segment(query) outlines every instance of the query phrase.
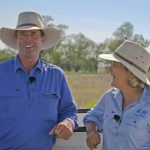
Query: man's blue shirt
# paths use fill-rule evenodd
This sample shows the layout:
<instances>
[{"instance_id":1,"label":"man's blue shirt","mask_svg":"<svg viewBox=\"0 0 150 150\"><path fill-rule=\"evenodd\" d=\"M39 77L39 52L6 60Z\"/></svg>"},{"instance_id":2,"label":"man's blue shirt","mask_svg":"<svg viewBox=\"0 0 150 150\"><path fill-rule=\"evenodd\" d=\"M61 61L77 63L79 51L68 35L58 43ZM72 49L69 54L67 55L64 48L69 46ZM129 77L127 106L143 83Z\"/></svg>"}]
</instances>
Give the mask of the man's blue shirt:
<instances>
[{"instance_id":1,"label":"man's blue shirt","mask_svg":"<svg viewBox=\"0 0 150 150\"><path fill-rule=\"evenodd\" d=\"M139 100L129 105L123 110L122 109L123 97L121 91L118 89L114 88L106 93L101 99L87 114L84 118L84 124L89 121L94 121L99 129L103 134L103 149L106 150L150 150L150 87L146 86ZM114 115L120 116L120 119L115 119Z\"/></svg>"},{"instance_id":2,"label":"man's blue shirt","mask_svg":"<svg viewBox=\"0 0 150 150\"><path fill-rule=\"evenodd\" d=\"M25 71L17 55L16 57L7 61L0 63L0 150L51 150L53 145L55 142L55 135L48 135L48 133L58 122L62 121L67 118L71 118L77 128L77 124L76 107L74 101L67 83L65 75L63 71L58 67L47 63L41 60L39 60L33 69L29 73ZM30 81L30 77L34 78L34 80Z\"/></svg>"}]
</instances>

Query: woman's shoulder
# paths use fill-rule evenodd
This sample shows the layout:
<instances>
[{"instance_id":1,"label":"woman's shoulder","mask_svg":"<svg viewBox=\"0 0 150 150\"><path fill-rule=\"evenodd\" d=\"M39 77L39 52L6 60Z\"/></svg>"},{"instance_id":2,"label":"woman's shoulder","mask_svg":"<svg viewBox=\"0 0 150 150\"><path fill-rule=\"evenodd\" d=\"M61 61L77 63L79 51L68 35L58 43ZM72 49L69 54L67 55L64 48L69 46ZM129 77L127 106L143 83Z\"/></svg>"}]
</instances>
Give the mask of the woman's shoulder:
<instances>
[{"instance_id":1,"label":"woman's shoulder","mask_svg":"<svg viewBox=\"0 0 150 150\"><path fill-rule=\"evenodd\" d=\"M104 96L113 96L118 94L119 92L120 94L120 90L116 88L112 87L114 88L112 88L108 90L104 93Z\"/></svg>"}]
</instances>

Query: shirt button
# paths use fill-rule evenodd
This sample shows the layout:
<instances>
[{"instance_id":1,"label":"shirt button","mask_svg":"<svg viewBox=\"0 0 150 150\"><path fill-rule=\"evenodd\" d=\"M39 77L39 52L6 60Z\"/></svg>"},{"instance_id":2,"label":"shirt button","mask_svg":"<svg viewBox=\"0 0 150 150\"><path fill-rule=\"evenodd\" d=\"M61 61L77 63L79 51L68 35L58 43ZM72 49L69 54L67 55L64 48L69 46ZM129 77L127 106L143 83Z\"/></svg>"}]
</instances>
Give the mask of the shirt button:
<instances>
[{"instance_id":1,"label":"shirt button","mask_svg":"<svg viewBox=\"0 0 150 150\"><path fill-rule=\"evenodd\" d=\"M136 121L133 122L136 123Z\"/></svg>"},{"instance_id":2,"label":"shirt button","mask_svg":"<svg viewBox=\"0 0 150 150\"><path fill-rule=\"evenodd\" d=\"M116 112L112 111L113 114Z\"/></svg>"}]
</instances>

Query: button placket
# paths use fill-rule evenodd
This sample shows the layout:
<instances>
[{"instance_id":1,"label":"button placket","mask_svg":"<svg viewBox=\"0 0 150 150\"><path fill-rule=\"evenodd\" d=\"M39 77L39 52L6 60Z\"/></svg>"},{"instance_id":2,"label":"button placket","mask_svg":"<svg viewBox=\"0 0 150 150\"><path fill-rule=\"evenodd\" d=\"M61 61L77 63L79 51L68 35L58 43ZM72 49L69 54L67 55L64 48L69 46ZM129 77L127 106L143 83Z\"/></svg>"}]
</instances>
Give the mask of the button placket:
<instances>
[{"instance_id":1,"label":"button placket","mask_svg":"<svg viewBox=\"0 0 150 150\"><path fill-rule=\"evenodd\" d=\"M34 84L30 84L29 86L29 90L30 100L30 104L31 106L34 102L35 98L34 91L35 91L33 85Z\"/></svg>"}]
</instances>

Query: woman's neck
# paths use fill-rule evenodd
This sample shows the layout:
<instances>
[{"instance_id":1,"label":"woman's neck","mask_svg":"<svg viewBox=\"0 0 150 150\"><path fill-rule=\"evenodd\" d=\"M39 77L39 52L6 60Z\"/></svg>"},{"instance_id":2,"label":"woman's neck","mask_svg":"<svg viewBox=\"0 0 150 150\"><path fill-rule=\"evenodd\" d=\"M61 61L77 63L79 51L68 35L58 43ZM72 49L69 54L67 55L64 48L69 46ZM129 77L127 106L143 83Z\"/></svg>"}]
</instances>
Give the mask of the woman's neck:
<instances>
[{"instance_id":1,"label":"woman's neck","mask_svg":"<svg viewBox=\"0 0 150 150\"><path fill-rule=\"evenodd\" d=\"M129 89L122 90L123 97L124 101L123 99L123 106L122 104L123 109L132 103L138 101L140 98L142 94L143 90L139 90L138 88L127 88Z\"/></svg>"}]
</instances>

